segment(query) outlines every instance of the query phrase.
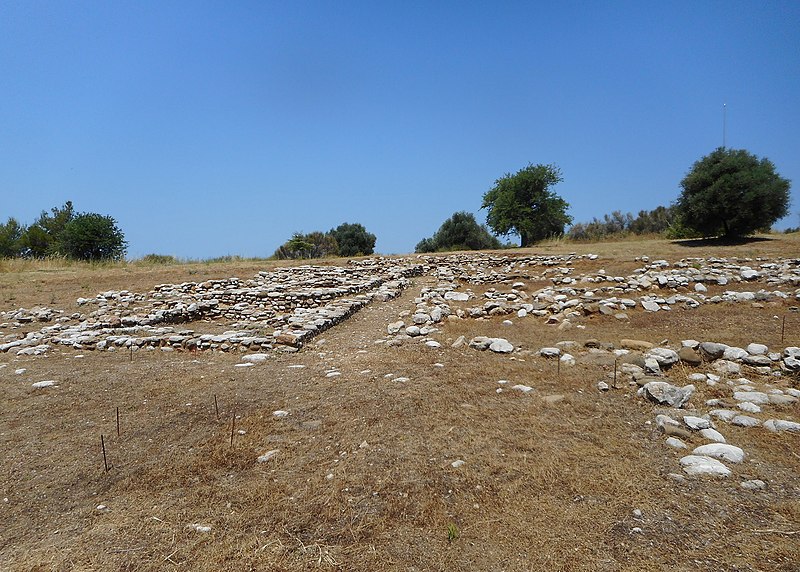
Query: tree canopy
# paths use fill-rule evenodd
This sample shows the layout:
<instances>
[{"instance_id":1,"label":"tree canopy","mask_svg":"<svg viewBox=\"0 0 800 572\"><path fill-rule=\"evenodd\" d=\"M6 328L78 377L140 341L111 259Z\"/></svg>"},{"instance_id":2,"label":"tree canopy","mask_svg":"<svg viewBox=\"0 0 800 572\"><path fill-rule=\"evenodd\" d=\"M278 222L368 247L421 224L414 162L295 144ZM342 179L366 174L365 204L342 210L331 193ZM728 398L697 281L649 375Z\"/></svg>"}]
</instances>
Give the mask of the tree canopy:
<instances>
[{"instance_id":1,"label":"tree canopy","mask_svg":"<svg viewBox=\"0 0 800 572\"><path fill-rule=\"evenodd\" d=\"M479 225L472 213L461 211L455 213L445 221L431 238L425 238L416 245L416 252L421 253L442 251L496 249L501 247L500 241L495 237L491 235L485 226Z\"/></svg>"},{"instance_id":2,"label":"tree canopy","mask_svg":"<svg viewBox=\"0 0 800 572\"><path fill-rule=\"evenodd\" d=\"M93 213L80 213L65 224L60 234L60 250L66 257L89 261L112 260L119 260L123 258L126 252L126 242L123 234L112 217Z\"/></svg>"},{"instance_id":3,"label":"tree canopy","mask_svg":"<svg viewBox=\"0 0 800 572\"><path fill-rule=\"evenodd\" d=\"M118 260L124 257L126 250L126 242L123 234L112 217L93 213L76 214L72 201L67 201L63 206L51 208L50 212L42 211L38 218L29 226L22 225L15 218L9 218L5 224L0 224L0 257L18 257L41 258L49 256L58 256L86 260Z\"/></svg>"},{"instance_id":4,"label":"tree canopy","mask_svg":"<svg viewBox=\"0 0 800 572\"><path fill-rule=\"evenodd\" d=\"M761 159L745 150L728 149L721 147L694 163L690 171L681 182L682 192L676 203L677 212L681 223L686 227L704 236L721 236L728 238L748 235L760 230L767 230L775 222L788 214L790 181L776 174L774 165L767 158Z\"/></svg>"},{"instance_id":5,"label":"tree canopy","mask_svg":"<svg viewBox=\"0 0 800 572\"><path fill-rule=\"evenodd\" d=\"M336 228L330 230L328 234L334 237L338 245L338 255L345 257L368 255L373 254L375 245L377 239L375 235L368 232L364 226L358 223L343 223Z\"/></svg>"},{"instance_id":6,"label":"tree canopy","mask_svg":"<svg viewBox=\"0 0 800 572\"><path fill-rule=\"evenodd\" d=\"M328 233L323 233L319 231L315 231L307 234L298 232L294 233L290 239L275 251L274 257L278 259L301 259L320 258L338 255L338 245L335 238Z\"/></svg>"},{"instance_id":7,"label":"tree canopy","mask_svg":"<svg viewBox=\"0 0 800 572\"><path fill-rule=\"evenodd\" d=\"M487 223L494 232L501 235L515 234L519 236L522 248L528 246L534 242L563 234L565 226L571 223L572 219L567 213L568 203L550 189L563 180L560 169L554 165L529 165L514 174L508 174L495 181L494 187L484 194L482 208L488 209Z\"/></svg>"},{"instance_id":8,"label":"tree canopy","mask_svg":"<svg viewBox=\"0 0 800 572\"><path fill-rule=\"evenodd\" d=\"M24 250L22 239L24 235L25 229L15 218L9 217L5 224L0 224L0 258L12 258L21 256Z\"/></svg>"}]
</instances>

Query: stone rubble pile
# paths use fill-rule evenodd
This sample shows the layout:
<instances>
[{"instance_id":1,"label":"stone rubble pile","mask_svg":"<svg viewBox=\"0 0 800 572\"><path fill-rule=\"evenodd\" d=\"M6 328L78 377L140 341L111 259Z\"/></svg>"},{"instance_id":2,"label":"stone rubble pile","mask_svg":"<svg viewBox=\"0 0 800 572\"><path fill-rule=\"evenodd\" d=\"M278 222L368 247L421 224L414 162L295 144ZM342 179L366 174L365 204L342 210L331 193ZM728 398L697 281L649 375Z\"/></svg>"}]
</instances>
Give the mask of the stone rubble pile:
<instances>
[{"instance_id":1,"label":"stone rubble pile","mask_svg":"<svg viewBox=\"0 0 800 572\"><path fill-rule=\"evenodd\" d=\"M530 316L542 318L564 330L570 328L584 316L607 315L622 320L630 319L628 313L640 309L650 312L667 311L677 307L697 308L704 304L733 303L762 303L771 301L800 300L800 259L779 259L775 261L756 259L686 258L671 266L666 260L649 261L647 257L636 259L644 264L628 276L609 276L601 269L594 273L575 275L572 265L579 257L575 255L513 258L483 255L422 256L428 264L424 270L438 279L436 288L423 290L421 297L415 300L414 325L420 327L438 323L442 318L457 319L477 319L515 314L519 318ZM761 282L777 289L727 290L710 296L706 284L720 286ZM462 284L495 284L510 283L510 291L491 287L479 297L470 290L460 291ZM554 284L529 293L525 280L531 282L549 280ZM393 327L391 333L403 339L407 332ZM538 265L546 268L540 273L534 273ZM586 259L597 260L597 255L586 255ZM430 312L438 308L434 316ZM409 316L404 312L400 318Z\"/></svg>"},{"instance_id":2,"label":"stone rubble pile","mask_svg":"<svg viewBox=\"0 0 800 572\"><path fill-rule=\"evenodd\" d=\"M328 266L304 266L279 268L269 272L261 272L253 279L244 281L237 278L159 285L146 294L118 291L104 292L91 299L80 298L77 305L95 308L88 313L65 316L63 311L41 308L0 313L0 320L11 320L2 325L17 327L37 321L47 322L58 316L55 323L24 335L10 334L0 339L0 352L14 351L17 355L40 355L56 345L82 350L114 350L128 348L240 351L261 351L279 346L288 350L299 348L314 336L347 319L372 301L387 301L399 295L410 283L409 278L423 272L422 266L402 260L371 259L364 261L356 261L346 267ZM227 321L231 329L221 333L203 333L173 325L202 321Z\"/></svg>"}]
</instances>

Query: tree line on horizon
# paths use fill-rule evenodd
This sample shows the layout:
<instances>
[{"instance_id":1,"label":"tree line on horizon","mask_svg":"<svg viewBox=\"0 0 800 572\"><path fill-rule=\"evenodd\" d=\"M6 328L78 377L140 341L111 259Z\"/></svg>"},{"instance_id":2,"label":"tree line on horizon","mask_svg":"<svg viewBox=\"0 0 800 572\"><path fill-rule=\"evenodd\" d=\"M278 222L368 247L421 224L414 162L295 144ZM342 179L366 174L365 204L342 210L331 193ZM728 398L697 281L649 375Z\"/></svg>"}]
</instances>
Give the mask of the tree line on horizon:
<instances>
[{"instance_id":1,"label":"tree line on horizon","mask_svg":"<svg viewBox=\"0 0 800 572\"><path fill-rule=\"evenodd\" d=\"M631 234L665 236L669 238L720 237L729 240L766 230L788 213L790 181L778 175L773 164L766 158L761 159L747 151L721 147L696 162L680 183L681 193L673 204L639 212L637 216L617 210L589 222L572 224L568 203L552 189L564 179L557 165L530 164L513 174L508 173L495 181L493 187L483 195L481 208L487 211L486 225L479 224L472 212L458 211L448 218L432 236L417 243L415 253L508 248L513 244L500 242L498 236L517 236L522 248L550 238L563 237L577 241L591 241ZM40 258L55 256L83 260L120 260L125 257L127 243L114 218L96 213L75 213L71 200L61 206L42 212L35 222L26 227L11 216L0 228L0 258ZM276 259L307 259L337 256L347 257L373 254L377 238L360 223L344 223L327 232L295 233L272 254Z\"/></svg>"},{"instance_id":2,"label":"tree line on horizon","mask_svg":"<svg viewBox=\"0 0 800 572\"><path fill-rule=\"evenodd\" d=\"M33 258L60 257L86 261L121 260L125 256L127 243L115 220L110 216L87 212L77 213L71 201L67 201L63 206L51 208L50 212L42 211L39 217L30 225L23 225L13 217L9 217L5 223L0 224L0 258Z\"/></svg>"},{"instance_id":3,"label":"tree line on horizon","mask_svg":"<svg viewBox=\"0 0 800 572\"><path fill-rule=\"evenodd\" d=\"M493 187L484 194L481 209L487 209L487 225L496 236L517 235L522 247L550 238L563 237L578 241L590 241L633 234L638 235L654 234L674 238L720 237L729 240L770 229L771 225L788 214L790 181L778 175L772 162L765 158L761 159L747 151L721 147L696 162L680 183L681 193L673 204L639 212L637 216L617 210L586 223L574 223L565 234L565 228L572 223L572 217L566 213L570 205L551 189L564 178L556 165L529 165L514 174L507 174L496 181ZM424 239L417 245L416 252L474 249L463 237L476 237L489 230L461 212L448 219L431 239ZM496 243L475 241L482 248L497 248ZM463 228L461 233L452 233L454 227Z\"/></svg>"}]
</instances>

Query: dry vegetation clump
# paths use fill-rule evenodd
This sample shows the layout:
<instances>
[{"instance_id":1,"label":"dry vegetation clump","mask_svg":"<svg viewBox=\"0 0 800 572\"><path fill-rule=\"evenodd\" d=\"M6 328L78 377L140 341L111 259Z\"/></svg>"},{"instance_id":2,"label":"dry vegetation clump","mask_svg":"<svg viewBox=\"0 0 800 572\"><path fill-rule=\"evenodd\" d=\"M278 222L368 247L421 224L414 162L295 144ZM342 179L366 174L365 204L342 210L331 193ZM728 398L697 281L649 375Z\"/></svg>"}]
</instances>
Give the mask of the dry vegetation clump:
<instances>
[{"instance_id":1,"label":"dry vegetation clump","mask_svg":"<svg viewBox=\"0 0 800 572\"><path fill-rule=\"evenodd\" d=\"M392 302L373 304L296 353L276 354L266 364L238 369L239 355L205 352L84 353L57 349L45 358L0 354L3 408L0 417L2 524L0 528L0 570L678 570L798 570L800 437L725 425L725 436L749 454L730 479L674 478L681 453L666 447L653 422L655 409L626 380L608 392L597 391L598 380L612 381L613 365L581 362L570 368L534 355L537 349L563 340L612 342L632 338L675 344L686 337L742 345L754 340L779 347L781 331L774 316L788 316L785 345L800 345L800 317L781 305L714 305L650 314L632 311L627 322L608 316L586 316L582 328L560 331L533 317L503 326L503 317L445 323L436 349L410 342L395 348L385 344L386 325L412 305L419 285ZM185 267L84 269L4 274L3 307L64 301L109 287L148 291L154 284L189 279ZM449 345L460 336L503 336L523 350L509 356ZM255 273L259 264L198 268L192 280ZM639 253L608 243L603 249L624 251L591 265L624 270ZM689 407L702 408L706 399L730 397L724 385L699 387ZM678 365L668 373L678 386L703 368ZM677 246L647 242L648 255L670 258ZM746 491L738 484L745 479L765 479L766 491ZM798 419L800 408L795 404L774 410L785 419ZM32 390L32 380L58 380L56 388ZM109 471L104 471L100 434L105 440ZM510 388L516 383L535 388L527 395ZM255 459L273 449L279 452L261 464ZM775 383L797 387L797 378L785 378ZM9 305L7 292L26 301ZM116 407L120 409L120 436L116 432ZM491 286L468 286L478 293ZM276 409L290 414L276 419Z\"/></svg>"}]
</instances>

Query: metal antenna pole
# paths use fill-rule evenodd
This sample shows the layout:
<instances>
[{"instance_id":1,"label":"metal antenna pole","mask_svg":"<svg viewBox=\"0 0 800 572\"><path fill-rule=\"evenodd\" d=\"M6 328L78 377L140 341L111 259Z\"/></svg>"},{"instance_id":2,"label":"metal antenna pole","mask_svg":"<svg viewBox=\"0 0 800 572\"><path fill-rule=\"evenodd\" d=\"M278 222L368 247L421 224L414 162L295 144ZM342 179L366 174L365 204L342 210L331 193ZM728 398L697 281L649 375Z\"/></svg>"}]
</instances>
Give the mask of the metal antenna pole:
<instances>
[{"instance_id":1,"label":"metal antenna pole","mask_svg":"<svg viewBox=\"0 0 800 572\"><path fill-rule=\"evenodd\" d=\"M725 103L723 105L723 150L726 146L726 115L727 107Z\"/></svg>"}]
</instances>

